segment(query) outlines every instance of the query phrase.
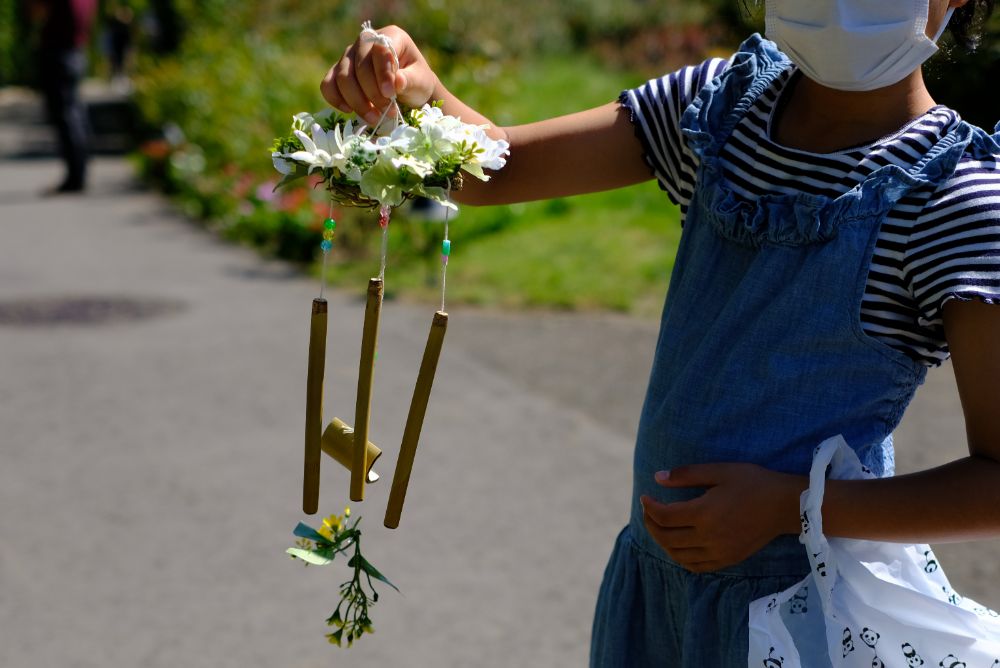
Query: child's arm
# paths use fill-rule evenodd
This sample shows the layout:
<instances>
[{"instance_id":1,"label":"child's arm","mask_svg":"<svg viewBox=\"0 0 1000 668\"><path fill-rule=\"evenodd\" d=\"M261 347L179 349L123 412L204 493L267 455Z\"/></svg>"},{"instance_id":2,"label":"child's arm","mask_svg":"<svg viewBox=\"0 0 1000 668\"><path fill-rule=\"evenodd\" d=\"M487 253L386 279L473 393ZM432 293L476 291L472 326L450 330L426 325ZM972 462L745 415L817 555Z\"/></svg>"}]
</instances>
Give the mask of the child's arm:
<instances>
[{"instance_id":1,"label":"child's arm","mask_svg":"<svg viewBox=\"0 0 1000 668\"><path fill-rule=\"evenodd\" d=\"M443 100L443 112L462 118L463 122L489 125L488 134L495 138L508 140L511 151L507 166L485 183L469 177L455 199L467 204L497 204L557 197L622 187L650 179L652 173L643 158L641 146L626 112L616 102L586 111L527 125L501 128L465 104L444 87L408 34L393 25L378 31L392 41L399 60L398 70L388 47L359 38L328 72L321 85L324 98L333 106L345 112L356 112L370 123L375 123L395 92L400 103L416 108L431 100Z\"/></svg>"},{"instance_id":2,"label":"child's arm","mask_svg":"<svg viewBox=\"0 0 1000 668\"><path fill-rule=\"evenodd\" d=\"M949 542L1000 537L1000 306L952 300L944 308L945 328L965 418L970 456L930 470L900 476L871 480L827 480L823 506L823 529L825 535L896 542ZM704 487L705 494L689 502L665 504L643 497L647 531L679 563L696 572L714 571L744 560L780 534L799 534L799 496L808 485L808 477L775 472L752 464L722 463L678 467L659 483L669 487Z\"/></svg>"},{"instance_id":3,"label":"child's arm","mask_svg":"<svg viewBox=\"0 0 1000 668\"><path fill-rule=\"evenodd\" d=\"M824 501L824 529L829 535L908 542L946 542L1000 537L1000 307L975 301L967 302L951 300L944 306L944 323L965 420L970 456L933 469L877 481L828 481Z\"/></svg>"}]
</instances>

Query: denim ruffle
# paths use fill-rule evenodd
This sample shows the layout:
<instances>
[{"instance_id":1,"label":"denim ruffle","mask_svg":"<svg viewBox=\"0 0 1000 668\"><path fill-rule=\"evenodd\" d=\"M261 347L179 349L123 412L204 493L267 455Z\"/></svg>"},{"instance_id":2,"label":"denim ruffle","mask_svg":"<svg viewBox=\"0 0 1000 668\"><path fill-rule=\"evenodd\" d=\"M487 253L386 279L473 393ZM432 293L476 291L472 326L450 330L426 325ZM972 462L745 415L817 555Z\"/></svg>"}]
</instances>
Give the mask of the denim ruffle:
<instances>
[{"instance_id":1,"label":"denim ruffle","mask_svg":"<svg viewBox=\"0 0 1000 668\"><path fill-rule=\"evenodd\" d=\"M838 226L856 220L886 215L896 201L907 192L919 187L940 182L952 175L970 143L985 152L996 155L999 136L994 137L965 123L939 141L910 171L891 164L877 170L848 192L834 199L803 193L746 198L735 191L726 182L719 156L722 146L756 100L791 63L775 44L757 34L745 41L728 69L716 79L706 84L682 117L681 128L692 149L701 159L700 192L712 198L707 207L712 225L720 236L740 245L755 248L767 245L795 246L826 242L836 236Z\"/></svg>"}]
</instances>

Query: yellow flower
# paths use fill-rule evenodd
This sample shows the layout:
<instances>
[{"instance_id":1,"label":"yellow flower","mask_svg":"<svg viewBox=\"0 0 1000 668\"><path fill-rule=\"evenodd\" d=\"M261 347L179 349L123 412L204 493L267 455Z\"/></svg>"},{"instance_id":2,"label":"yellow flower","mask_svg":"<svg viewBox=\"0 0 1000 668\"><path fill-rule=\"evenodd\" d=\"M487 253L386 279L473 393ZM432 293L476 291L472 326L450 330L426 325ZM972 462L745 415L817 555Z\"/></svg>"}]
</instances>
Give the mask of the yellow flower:
<instances>
[{"instance_id":1,"label":"yellow flower","mask_svg":"<svg viewBox=\"0 0 1000 668\"><path fill-rule=\"evenodd\" d=\"M328 540L332 540L335 533L341 530L342 526L342 518L336 515L332 515L322 520L323 526L320 527L317 532Z\"/></svg>"},{"instance_id":2,"label":"yellow flower","mask_svg":"<svg viewBox=\"0 0 1000 668\"><path fill-rule=\"evenodd\" d=\"M345 518L350 517L350 514L351 512L349 507L345 507L344 512L344 516Z\"/></svg>"}]
</instances>

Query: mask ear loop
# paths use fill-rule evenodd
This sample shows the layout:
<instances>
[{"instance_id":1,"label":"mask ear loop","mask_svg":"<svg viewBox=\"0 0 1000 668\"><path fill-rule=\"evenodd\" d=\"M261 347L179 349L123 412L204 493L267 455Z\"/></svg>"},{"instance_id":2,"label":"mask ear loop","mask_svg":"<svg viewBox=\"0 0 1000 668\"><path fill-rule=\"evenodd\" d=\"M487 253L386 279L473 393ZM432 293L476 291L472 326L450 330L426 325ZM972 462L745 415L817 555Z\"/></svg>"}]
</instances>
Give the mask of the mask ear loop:
<instances>
[{"instance_id":1,"label":"mask ear loop","mask_svg":"<svg viewBox=\"0 0 1000 668\"><path fill-rule=\"evenodd\" d=\"M950 6L946 13L941 26L932 41L936 44L941 39L951 20L956 8Z\"/></svg>"}]
</instances>

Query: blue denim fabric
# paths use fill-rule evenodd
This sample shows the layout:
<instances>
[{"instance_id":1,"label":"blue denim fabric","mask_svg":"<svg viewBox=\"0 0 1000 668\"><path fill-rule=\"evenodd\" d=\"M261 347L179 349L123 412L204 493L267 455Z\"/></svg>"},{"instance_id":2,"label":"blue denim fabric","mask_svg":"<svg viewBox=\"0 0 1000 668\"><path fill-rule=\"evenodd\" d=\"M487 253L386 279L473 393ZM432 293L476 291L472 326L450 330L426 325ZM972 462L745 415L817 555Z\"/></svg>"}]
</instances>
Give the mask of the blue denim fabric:
<instances>
[{"instance_id":1,"label":"blue denim fabric","mask_svg":"<svg viewBox=\"0 0 1000 668\"><path fill-rule=\"evenodd\" d=\"M631 520L618 539L601 587L593 629L590 665L597 667L743 668L748 664L747 605L755 598L786 588L809 573L807 558L796 536L782 536L743 562L711 575L692 575L673 562L645 531L639 497L644 494L669 503L700 496L701 490L669 490L655 484L654 472L694 463L749 462L787 473L808 474L815 445L841 433L865 465L879 476L893 475L892 433L925 373L925 366L864 333L860 323L861 302L880 225L895 203L906 194L930 196L937 183L950 176L970 143L985 146L996 139L962 122L908 170L887 165L836 199L803 194L745 199L728 187L718 155L738 121L790 62L772 43L756 35L743 44L730 69L706 86L682 118L682 130L701 160L696 190L688 212L667 299L636 444Z\"/></svg>"}]
</instances>

